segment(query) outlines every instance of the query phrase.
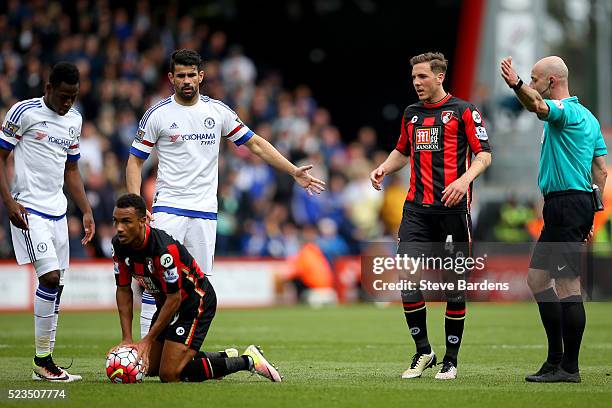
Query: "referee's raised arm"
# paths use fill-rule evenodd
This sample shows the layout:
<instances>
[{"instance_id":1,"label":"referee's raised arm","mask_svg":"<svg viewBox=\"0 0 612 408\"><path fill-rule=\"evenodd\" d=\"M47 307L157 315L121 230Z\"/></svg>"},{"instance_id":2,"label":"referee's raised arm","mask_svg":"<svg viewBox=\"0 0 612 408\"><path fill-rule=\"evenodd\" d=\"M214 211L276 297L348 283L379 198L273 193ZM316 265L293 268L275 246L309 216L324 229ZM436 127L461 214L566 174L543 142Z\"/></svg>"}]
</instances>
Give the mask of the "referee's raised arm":
<instances>
[{"instance_id":1,"label":"referee's raised arm","mask_svg":"<svg viewBox=\"0 0 612 408\"><path fill-rule=\"evenodd\" d=\"M515 71L512 65L512 57L510 56L501 60L501 74L507 85L514 90L521 104L530 112L535 112L538 116L542 118L547 116L549 111L548 105L544 101L542 96L539 91L531 86L527 86ZM554 77L550 77L548 80L548 87L544 90L548 92L553 84L558 79ZM531 84L534 85L534 77L532 76ZM538 82L543 82L541 77ZM542 79L545 83L546 79ZM565 77L567 81L567 74Z\"/></svg>"}]
</instances>

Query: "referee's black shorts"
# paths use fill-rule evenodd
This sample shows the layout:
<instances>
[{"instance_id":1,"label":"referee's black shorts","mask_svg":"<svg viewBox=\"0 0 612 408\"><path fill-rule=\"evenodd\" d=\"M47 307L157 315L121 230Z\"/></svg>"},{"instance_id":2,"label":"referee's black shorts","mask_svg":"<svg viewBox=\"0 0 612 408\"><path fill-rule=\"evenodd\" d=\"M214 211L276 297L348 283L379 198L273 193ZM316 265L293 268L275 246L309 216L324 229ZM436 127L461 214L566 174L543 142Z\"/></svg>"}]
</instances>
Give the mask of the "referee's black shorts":
<instances>
[{"instance_id":1,"label":"referee's black shorts","mask_svg":"<svg viewBox=\"0 0 612 408\"><path fill-rule=\"evenodd\" d=\"M179 309L168 325L157 338L156 340L163 343L166 340L184 344L194 350L199 351L203 343L216 312L217 302L217 297L212 285L207 279L203 296L195 292L190 293L188 297L182 301ZM151 327L155 323L160 309L158 308L152 319Z\"/></svg>"},{"instance_id":2,"label":"referee's black shorts","mask_svg":"<svg viewBox=\"0 0 612 408\"><path fill-rule=\"evenodd\" d=\"M543 210L544 225L531 257L530 268L550 271L551 278L571 278L580 276L585 260L586 246L585 241L593 224L594 214L591 192L572 190L559 192L554 192L546 195Z\"/></svg>"}]
</instances>

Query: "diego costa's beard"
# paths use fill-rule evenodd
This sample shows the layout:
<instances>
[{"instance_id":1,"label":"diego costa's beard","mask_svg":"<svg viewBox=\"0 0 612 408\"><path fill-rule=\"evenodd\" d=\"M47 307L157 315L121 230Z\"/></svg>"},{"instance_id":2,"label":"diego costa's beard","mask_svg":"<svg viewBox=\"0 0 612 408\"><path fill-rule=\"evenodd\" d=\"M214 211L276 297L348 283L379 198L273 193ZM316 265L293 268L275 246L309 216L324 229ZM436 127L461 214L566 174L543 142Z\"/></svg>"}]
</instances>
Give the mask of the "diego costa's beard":
<instances>
[{"instance_id":1,"label":"diego costa's beard","mask_svg":"<svg viewBox=\"0 0 612 408\"><path fill-rule=\"evenodd\" d=\"M189 86L190 87L177 88L176 91L180 96L182 98L186 100L191 100L195 98L197 94L197 92L196 88ZM184 91L189 91L187 90L191 90L191 93L187 93Z\"/></svg>"}]
</instances>

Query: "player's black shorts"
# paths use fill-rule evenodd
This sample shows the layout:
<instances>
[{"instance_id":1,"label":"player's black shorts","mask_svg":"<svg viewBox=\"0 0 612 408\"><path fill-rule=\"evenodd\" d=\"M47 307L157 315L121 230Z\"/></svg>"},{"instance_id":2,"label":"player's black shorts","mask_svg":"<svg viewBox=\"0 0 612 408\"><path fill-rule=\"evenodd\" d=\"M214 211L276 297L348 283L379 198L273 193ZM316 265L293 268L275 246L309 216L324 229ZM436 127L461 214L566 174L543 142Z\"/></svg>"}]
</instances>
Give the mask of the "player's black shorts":
<instances>
[{"instance_id":1,"label":"player's black shorts","mask_svg":"<svg viewBox=\"0 0 612 408\"><path fill-rule=\"evenodd\" d=\"M544 225L531 257L530 268L549 271L552 278L568 277L578 277L584 268L586 248L585 241L593 224L594 212L591 193L577 190L569 190L561 192L556 192L546 195L543 210Z\"/></svg>"},{"instance_id":2,"label":"player's black shorts","mask_svg":"<svg viewBox=\"0 0 612 408\"><path fill-rule=\"evenodd\" d=\"M207 280L204 297L193 292L187 299L183 300L179 309L168 325L156 339L162 343L166 340L184 344L190 348L199 351L203 343L216 312L217 300L215 292L211 283ZM159 311L159 307L152 319L151 325L155 324Z\"/></svg>"},{"instance_id":3,"label":"player's black shorts","mask_svg":"<svg viewBox=\"0 0 612 408\"><path fill-rule=\"evenodd\" d=\"M399 230L400 243L398 252L406 253L410 256L424 254L428 256L438 256L461 253L466 257L471 256L471 216L466 213L422 213L405 206L403 212L403 216Z\"/></svg>"}]
</instances>

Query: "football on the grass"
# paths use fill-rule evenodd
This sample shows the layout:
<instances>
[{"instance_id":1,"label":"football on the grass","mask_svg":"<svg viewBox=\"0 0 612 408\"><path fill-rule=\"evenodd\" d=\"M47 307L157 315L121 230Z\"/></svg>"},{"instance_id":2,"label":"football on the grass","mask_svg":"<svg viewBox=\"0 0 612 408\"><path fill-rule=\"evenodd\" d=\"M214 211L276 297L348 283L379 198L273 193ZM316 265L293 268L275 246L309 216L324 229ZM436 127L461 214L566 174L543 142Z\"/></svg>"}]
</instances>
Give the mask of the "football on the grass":
<instances>
[{"instance_id":1,"label":"football on the grass","mask_svg":"<svg viewBox=\"0 0 612 408\"><path fill-rule=\"evenodd\" d=\"M141 368L141 361L138 356L137 351L135 348L127 346L123 346L109 353L106 362L106 372L111 382L118 383L141 383L144 377L144 374Z\"/></svg>"}]
</instances>

